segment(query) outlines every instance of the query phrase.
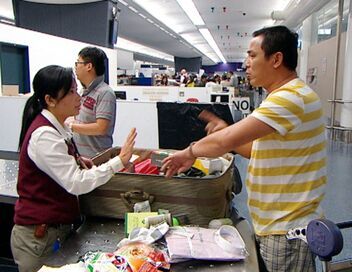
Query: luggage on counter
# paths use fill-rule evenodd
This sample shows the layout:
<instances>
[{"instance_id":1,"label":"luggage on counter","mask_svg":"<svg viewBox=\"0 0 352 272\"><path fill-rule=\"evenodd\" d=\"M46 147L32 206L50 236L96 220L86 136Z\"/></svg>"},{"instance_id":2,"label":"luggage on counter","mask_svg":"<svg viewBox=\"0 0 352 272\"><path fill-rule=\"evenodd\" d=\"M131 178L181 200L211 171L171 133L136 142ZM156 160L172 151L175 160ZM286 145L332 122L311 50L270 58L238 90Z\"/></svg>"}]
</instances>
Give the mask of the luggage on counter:
<instances>
[{"instance_id":1,"label":"luggage on counter","mask_svg":"<svg viewBox=\"0 0 352 272\"><path fill-rule=\"evenodd\" d=\"M134 203L149 200L152 211L158 211L158 209L168 209L173 216L181 216L185 217L188 224L206 225L214 218L222 218L230 216L231 208L231 203L235 189L235 181L233 177L233 167L234 156L230 154L225 154L224 158L229 161L228 167L219 176L198 178L184 177L174 177L170 179L166 179L163 175L148 175L125 172L120 172L115 174L110 181L87 194L80 196L80 203L82 213L88 216L99 216L123 219L126 212L133 212ZM111 148L95 157L93 161L97 165L105 162L119 153L119 148ZM152 150L135 149L135 154L140 156L137 160L141 161L150 158Z\"/></svg>"}]
</instances>

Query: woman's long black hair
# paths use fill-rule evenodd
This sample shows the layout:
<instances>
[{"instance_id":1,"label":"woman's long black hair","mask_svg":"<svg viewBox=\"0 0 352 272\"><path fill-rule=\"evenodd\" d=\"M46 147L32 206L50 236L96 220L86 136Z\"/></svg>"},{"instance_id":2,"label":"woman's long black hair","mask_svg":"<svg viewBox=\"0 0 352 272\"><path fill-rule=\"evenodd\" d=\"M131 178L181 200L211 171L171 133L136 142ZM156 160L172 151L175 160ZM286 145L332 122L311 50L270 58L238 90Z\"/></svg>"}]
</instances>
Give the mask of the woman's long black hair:
<instances>
[{"instance_id":1,"label":"woman's long black hair","mask_svg":"<svg viewBox=\"0 0 352 272\"><path fill-rule=\"evenodd\" d=\"M71 68L66 68L56 65L50 65L40 69L34 77L33 82L33 87L34 93L27 101L24 108L22 119L22 124L20 136L19 141L19 149L21 148L24 138L28 129L35 118L42 110L47 108L47 105L45 101L45 96L48 95L55 99L61 99L70 91L72 83L74 79L73 72Z\"/></svg>"}]
</instances>

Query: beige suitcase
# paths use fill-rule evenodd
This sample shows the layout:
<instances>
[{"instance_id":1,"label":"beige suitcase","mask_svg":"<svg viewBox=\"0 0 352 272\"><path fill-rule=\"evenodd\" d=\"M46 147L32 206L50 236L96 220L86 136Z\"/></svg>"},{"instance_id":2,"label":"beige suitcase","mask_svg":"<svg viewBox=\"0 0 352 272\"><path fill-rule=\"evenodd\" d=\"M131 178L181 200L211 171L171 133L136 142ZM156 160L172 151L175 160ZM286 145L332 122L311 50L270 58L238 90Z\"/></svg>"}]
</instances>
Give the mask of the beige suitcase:
<instances>
[{"instance_id":1,"label":"beige suitcase","mask_svg":"<svg viewBox=\"0 0 352 272\"><path fill-rule=\"evenodd\" d=\"M80 197L81 210L84 215L91 216L100 216L123 219L126 212L133 212L133 207L136 202L140 202L145 200L149 200L152 211L158 211L158 209L165 209L170 211L173 216L182 216L188 224L207 225L213 218L222 218L230 216L231 206L235 184L233 177L233 165L234 155L227 154L223 157L230 162L228 167L220 176L207 178L175 177L167 180L164 176L154 175L147 175L131 173L118 173L113 176L110 181L91 192ZM119 148L112 148L102 153L93 159L94 163L98 165L119 153ZM134 153L140 156L140 158L147 158L151 155L151 150L136 149Z\"/></svg>"}]
</instances>

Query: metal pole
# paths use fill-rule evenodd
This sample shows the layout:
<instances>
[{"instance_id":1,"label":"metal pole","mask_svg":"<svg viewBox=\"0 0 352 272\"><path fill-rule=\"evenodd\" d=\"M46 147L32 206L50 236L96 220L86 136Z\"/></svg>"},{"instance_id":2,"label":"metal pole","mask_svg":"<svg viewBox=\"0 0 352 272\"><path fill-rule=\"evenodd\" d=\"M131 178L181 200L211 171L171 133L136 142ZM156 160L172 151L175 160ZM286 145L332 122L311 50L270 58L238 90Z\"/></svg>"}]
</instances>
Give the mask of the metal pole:
<instances>
[{"instance_id":1,"label":"metal pole","mask_svg":"<svg viewBox=\"0 0 352 272\"><path fill-rule=\"evenodd\" d=\"M335 131L333 127L335 126L335 118L336 106L335 99L336 101L337 84L338 68L338 64L340 53L340 49L341 31L341 27L343 15L343 12L344 0L339 0L338 7L337 27L336 40L337 38L336 47L336 52L335 67L334 80L332 100L331 115L330 126L332 130L332 137L334 140L335 136Z\"/></svg>"}]
</instances>

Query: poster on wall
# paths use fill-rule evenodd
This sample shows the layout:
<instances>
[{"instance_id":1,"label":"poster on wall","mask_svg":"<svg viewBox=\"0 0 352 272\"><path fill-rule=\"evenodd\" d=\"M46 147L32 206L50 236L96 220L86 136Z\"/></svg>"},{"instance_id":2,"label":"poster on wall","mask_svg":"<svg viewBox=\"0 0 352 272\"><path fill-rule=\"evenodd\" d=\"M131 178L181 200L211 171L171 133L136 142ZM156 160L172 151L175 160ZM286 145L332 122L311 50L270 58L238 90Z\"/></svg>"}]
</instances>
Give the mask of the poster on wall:
<instances>
[{"instance_id":1,"label":"poster on wall","mask_svg":"<svg viewBox=\"0 0 352 272\"><path fill-rule=\"evenodd\" d=\"M317 81L317 69L318 71L317 67L312 67L314 68L309 68L307 71L307 75L306 82L311 85L315 85Z\"/></svg>"}]
</instances>

